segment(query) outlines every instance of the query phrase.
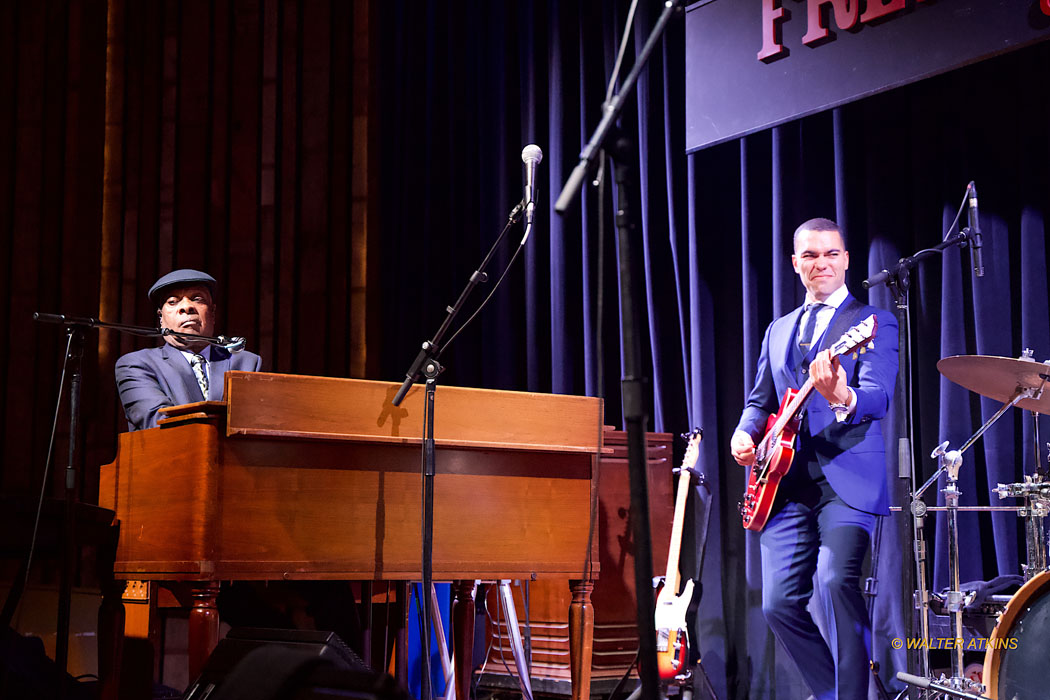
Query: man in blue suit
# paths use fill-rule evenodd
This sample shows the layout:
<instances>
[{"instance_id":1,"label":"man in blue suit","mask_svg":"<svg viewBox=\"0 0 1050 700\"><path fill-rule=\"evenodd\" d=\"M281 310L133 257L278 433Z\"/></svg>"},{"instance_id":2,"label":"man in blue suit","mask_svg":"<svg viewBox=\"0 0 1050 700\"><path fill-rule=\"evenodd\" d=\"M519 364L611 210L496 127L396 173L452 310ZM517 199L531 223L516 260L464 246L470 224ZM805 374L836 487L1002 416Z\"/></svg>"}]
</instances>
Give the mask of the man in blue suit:
<instances>
[{"instance_id":1,"label":"man in blue suit","mask_svg":"<svg viewBox=\"0 0 1050 700\"><path fill-rule=\"evenodd\" d=\"M863 304L850 295L844 281L850 258L840 228L830 219L811 219L795 230L792 263L806 290L806 304L773 322L765 332L754 386L731 442L731 454L740 465L751 466L755 461L755 443L764 434L768 417L776 411L787 388L799 388L810 376L816 391L809 400L796 442L797 453L779 489L770 518L760 535L764 615L818 700L866 700L869 680L870 622L858 579L877 516L888 514L886 467L881 422L891 403L898 370L897 323L892 313ZM875 313L878 325L875 341L862 353L833 359L829 349L848 328ZM820 605L827 623L826 640L807 611L816 572Z\"/></svg>"},{"instance_id":2,"label":"man in blue suit","mask_svg":"<svg viewBox=\"0 0 1050 700\"><path fill-rule=\"evenodd\" d=\"M164 336L166 343L159 347L131 352L118 359L115 369L116 381L130 431L156 427L159 408L207 400L222 400L224 389L223 376L227 370L259 371L262 358L250 352L233 353L202 341L188 341L172 336ZM206 273L189 269L180 269L163 276L149 289L149 299L156 306L160 327L194 335L213 336L215 312L213 297L216 280Z\"/></svg>"}]
</instances>

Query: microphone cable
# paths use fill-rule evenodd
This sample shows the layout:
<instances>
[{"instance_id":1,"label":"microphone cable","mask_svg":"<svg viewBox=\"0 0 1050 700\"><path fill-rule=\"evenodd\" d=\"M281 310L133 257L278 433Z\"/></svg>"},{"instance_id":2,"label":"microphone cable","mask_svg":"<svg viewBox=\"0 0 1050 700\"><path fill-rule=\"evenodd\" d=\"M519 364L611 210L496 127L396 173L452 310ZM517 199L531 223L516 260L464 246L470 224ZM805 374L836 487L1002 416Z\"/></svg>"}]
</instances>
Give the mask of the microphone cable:
<instances>
[{"instance_id":1,"label":"microphone cable","mask_svg":"<svg viewBox=\"0 0 1050 700\"><path fill-rule=\"evenodd\" d=\"M442 346L434 359L438 359L458 335L472 322L491 299L507 275L521 251L524 247L525 243L524 238L514 252L497 281L488 294L483 300L475 311L471 315L449 338Z\"/></svg>"}]
</instances>

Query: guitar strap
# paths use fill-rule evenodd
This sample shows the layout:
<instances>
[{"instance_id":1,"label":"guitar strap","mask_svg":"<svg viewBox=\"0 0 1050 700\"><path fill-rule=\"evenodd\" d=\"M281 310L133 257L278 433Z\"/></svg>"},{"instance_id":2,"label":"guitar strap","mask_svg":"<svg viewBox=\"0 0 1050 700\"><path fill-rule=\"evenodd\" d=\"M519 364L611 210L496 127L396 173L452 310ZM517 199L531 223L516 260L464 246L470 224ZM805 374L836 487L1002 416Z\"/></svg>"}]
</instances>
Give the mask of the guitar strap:
<instances>
[{"instance_id":1,"label":"guitar strap","mask_svg":"<svg viewBox=\"0 0 1050 700\"><path fill-rule=\"evenodd\" d=\"M864 305L850 294L847 298L844 303L845 308L841 308L824 335L822 341L820 349L825 349L838 340L848 329L854 325L863 309Z\"/></svg>"}]
</instances>

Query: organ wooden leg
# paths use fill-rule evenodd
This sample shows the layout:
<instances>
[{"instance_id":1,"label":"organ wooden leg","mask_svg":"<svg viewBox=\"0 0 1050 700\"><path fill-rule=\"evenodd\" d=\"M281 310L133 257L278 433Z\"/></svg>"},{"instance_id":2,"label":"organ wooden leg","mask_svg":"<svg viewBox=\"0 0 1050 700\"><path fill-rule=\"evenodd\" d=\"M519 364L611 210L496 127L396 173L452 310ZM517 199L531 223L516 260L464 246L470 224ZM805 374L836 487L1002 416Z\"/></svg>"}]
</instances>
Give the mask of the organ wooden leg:
<instances>
[{"instance_id":1,"label":"organ wooden leg","mask_svg":"<svg viewBox=\"0 0 1050 700\"><path fill-rule=\"evenodd\" d=\"M208 658L218 643L219 631L219 617L216 603L220 587L218 582L201 582L193 585L191 592L193 603L189 619L189 676L191 684L199 676Z\"/></svg>"},{"instance_id":2,"label":"organ wooden leg","mask_svg":"<svg viewBox=\"0 0 1050 700\"><path fill-rule=\"evenodd\" d=\"M593 634L594 612L591 603L591 595L594 585L592 580L572 580L570 584L572 599L569 610L570 664L572 684L572 700L589 700L590 694L593 642Z\"/></svg>"},{"instance_id":3,"label":"organ wooden leg","mask_svg":"<svg viewBox=\"0 0 1050 700\"><path fill-rule=\"evenodd\" d=\"M118 700L124 641L125 610L121 597L127 582L113 580L110 574L105 574L106 579L103 583L103 597L98 613L98 654L99 696L100 700Z\"/></svg>"},{"instance_id":4,"label":"organ wooden leg","mask_svg":"<svg viewBox=\"0 0 1050 700\"><path fill-rule=\"evenodd\" d=\"M456 700L469 700L473 666L472 656L474 640L474 628L475 606L474 602L475 584L473 580L458 580L453 583L452 629L456 692Z\"/></svg>"}]
</instances>

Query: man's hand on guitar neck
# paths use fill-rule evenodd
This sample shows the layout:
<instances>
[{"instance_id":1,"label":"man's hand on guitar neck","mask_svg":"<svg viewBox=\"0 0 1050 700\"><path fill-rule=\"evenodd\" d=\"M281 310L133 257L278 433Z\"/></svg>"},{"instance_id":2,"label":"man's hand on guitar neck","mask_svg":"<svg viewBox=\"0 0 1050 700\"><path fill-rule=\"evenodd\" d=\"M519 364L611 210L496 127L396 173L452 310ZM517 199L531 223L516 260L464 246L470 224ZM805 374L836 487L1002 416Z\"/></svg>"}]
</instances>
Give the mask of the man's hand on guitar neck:
<instances>
[{"instance_id":1,"label":"man's hand on guitar neck","mask_svg":"<svg viewBox=\"0 0 1050 700\"><path fill-rule=\"evenodd\" d=\"M731 453L736 462L742 466L751 466L756 462L755 444L751 436L744 431L736 430L731 439Z\"/></svg>"},{"instance_id":2,"label":"man's hand on guitar neck","mask_svg":"<svg viewBox=\"0 0 1050 700\"><path fill-rule=\"evenodd\" d=\"M853 408L854 394L848 386L846 375L839 362L837 357L832 358L831 349L820 352L809 366L810 375L815 389L832 405L838 404Z\"/></svg>"}]
</instances>

